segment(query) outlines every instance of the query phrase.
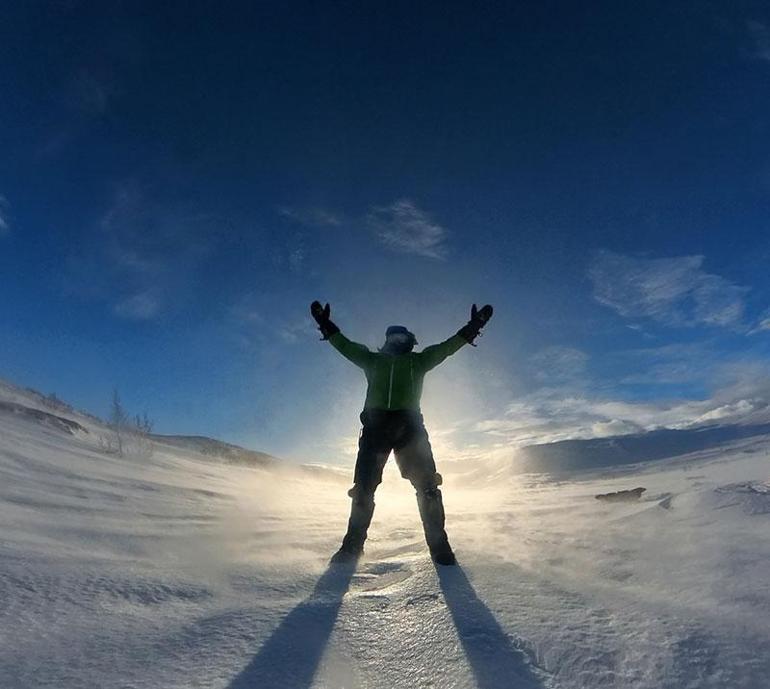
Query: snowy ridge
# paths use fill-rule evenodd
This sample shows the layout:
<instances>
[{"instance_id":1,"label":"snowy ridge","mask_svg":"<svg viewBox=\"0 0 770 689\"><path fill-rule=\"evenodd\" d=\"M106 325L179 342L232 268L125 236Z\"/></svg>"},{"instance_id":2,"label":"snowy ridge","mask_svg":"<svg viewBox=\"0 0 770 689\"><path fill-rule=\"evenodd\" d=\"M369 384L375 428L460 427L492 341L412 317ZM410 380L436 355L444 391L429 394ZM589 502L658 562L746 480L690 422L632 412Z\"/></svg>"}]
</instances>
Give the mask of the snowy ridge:
<instances>
[{"instance_id":1,"label":"snowy ridge","mask_svg":"<svg viewBox=\"0 0 770 689\"><path fill-rule=\"evenodd\" d=\"M461 567L437 570L426 555L412 490L390 463L380 490L366 557L354 568L329 568L326 563L344 531L349 503L344 486L329 473L310 474L214 462L200 451L160 444L146 462L127 461L100 451L89 435L74 434L12 414L0 414L0 628L6 630L0 649L1 686L15 689L38 687L215 688L275 687L301 689L449 687L460 689L630 687L647 689L765 689L770 671L770 579L766 562L770 551L769 439L757 436L673 459L582 473L579 480L555 481L542 476L509 474L495 485L466 485L463 477L448 475L444 489L448 527ZM639 502L604 504L592 496L637 485L648 488Z\"/></svg>"},{"instance_id":2,"label":"snowy ridge","mask_svg":"<svg viewBox=\"0 0 770 689\"><path fill-rule=\"evenodd\" d=\"M152 438L157 442L183 450L196 452L202 455L217 457L229 462L250 466L269 466L281 461L268 454L250 450L228 443L203 436L186 436L153 434Z\"/></svg>"},{"instance_id":3,"label":"snowy ridge","mask_svg":"<svg viewBox=\"0 0 770 689\"><path fill-rule=\"evenodd\" d=\"M683 429L659 429L641 433L590 439L575 439L524 447L518 451L513 463L514 470L521 473L538 472L555 474L580 470L652 461L689 454L721 446L748 438L770 435L770 423L757 424L737 424L705 426Z\"/></svg>"}]
</instances>

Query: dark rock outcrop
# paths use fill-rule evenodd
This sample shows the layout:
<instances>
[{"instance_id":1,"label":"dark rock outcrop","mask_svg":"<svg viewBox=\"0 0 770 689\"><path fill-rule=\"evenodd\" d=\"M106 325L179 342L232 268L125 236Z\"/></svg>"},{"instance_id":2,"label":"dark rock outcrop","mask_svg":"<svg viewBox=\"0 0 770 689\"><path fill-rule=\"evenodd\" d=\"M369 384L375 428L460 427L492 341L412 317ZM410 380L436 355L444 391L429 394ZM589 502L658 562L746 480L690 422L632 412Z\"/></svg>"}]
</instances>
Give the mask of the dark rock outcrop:
<instances>
[{"instance_id":1,"label":"dark rock outcrop","mask_svg":"<svg viewBox=\"0 0 770 689\"><path fill-rule=\"evenodd\" d=\"M77 422L67 418L14 402L0 401L0 413L5 413L12 414L36 423L73 435L78 432L88 433L87 429Z\"/></svg>"},{"instance_id":2,"label":"dark rock outcrop","mask_svg":"<svg viewBox=\"0 0 770 689\"><path fill-rule=\"evenodd\" d=\"M599 494L594 497L598 500L612 502L635 501L641 497L642 493L646 491L646 488L642 487L636 487L638 488L624 490L603 494Z\"/></svg>"}]
</instances>

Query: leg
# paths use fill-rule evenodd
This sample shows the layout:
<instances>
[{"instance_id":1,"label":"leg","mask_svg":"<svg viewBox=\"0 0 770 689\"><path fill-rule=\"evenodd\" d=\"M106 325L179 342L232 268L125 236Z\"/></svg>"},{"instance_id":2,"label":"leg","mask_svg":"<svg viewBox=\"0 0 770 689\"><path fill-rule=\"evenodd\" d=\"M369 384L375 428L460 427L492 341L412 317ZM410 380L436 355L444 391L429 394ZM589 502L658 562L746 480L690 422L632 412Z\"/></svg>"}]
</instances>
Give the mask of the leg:
<instances>
[{"instance_id":1,"label":"leg","mask_svg":"<svg viewBox=\"0 0 770 689\"><path fill-rule=\"evenodd\" d=\"M427 543L434 561L440 564L454 564L455 560L445 529L445 516L441 491L438 486L442 483L441 475L437 473L427 432L421 422L408 429L404 439L404 444L396 449L396 457L402 476L410 480L416 491L418 506Z\"/></svg>"},{"instance_id":2,"label":"leg","mask_svg":"<svg viewBox=\"0 0 770 689\"><path fill-rule=\"evenodd\" d=\"M348 493L352 499L351 511L347 531L340 549L332 560L341 561L357 558L363 551L363 547L374 510L374 492L381 481L384 467L391 449L385 434L379 427L365 425L359 440L359 448L354 477L354 486Z\"/></svg>"}]
</instances>

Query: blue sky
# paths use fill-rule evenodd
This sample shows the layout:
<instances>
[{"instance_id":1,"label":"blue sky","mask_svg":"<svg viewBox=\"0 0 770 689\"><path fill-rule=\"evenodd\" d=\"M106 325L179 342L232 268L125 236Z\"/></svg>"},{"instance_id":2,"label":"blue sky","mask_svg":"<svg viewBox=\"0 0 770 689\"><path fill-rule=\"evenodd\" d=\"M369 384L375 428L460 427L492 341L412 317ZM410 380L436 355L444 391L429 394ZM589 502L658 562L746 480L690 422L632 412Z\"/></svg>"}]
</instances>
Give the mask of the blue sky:
<instances>
[{"instance_id":1,"label":"blue sky","mask_svg":"<svg viewBox=\"0 0 770 689\"><path fill-rule=\"evenodd\" d=\"M349 337L377 347L388 324L406 324L423 346L453 334L467 319L470 303L493 303L497 312L477 350L465 348L428 378L423 406L438 456L449 459L507 452L523 443L745 417L767 406L770 332L770 10L745 3L586 3L568 7L563 3L388 3L376 7L352 3L186 3L183 9L136 3L20 3L6 9L0 33L0 315L0 377L56 394L89 411L104 414L116 385L130 409L148 412L161 432L207 434L303 461L348 462L355 449L364 378L316 336L307 308L313 298L331 302L335 320Z\"/></svg>"}]
</instances>

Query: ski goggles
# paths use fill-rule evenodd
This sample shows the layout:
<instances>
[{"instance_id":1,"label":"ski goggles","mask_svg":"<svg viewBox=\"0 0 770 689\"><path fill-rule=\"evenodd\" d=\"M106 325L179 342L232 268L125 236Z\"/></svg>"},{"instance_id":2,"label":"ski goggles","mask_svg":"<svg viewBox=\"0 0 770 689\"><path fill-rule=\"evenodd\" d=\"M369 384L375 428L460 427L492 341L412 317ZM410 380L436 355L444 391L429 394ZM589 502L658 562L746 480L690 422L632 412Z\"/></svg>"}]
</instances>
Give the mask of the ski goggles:
<instances>
[{"instance_id":1,"label":"ski goggles","mask_svg":"<svg viewBox=\"0 0 770 689\"><path fill-rule=\"evenodd\" d=\"M396 333L392 333L386 337L386 342L394 344L399 344L403 345L408 344L417 344L415 336L411 333L405 333L400 332Z\"/></svg>"}]
</instances>

